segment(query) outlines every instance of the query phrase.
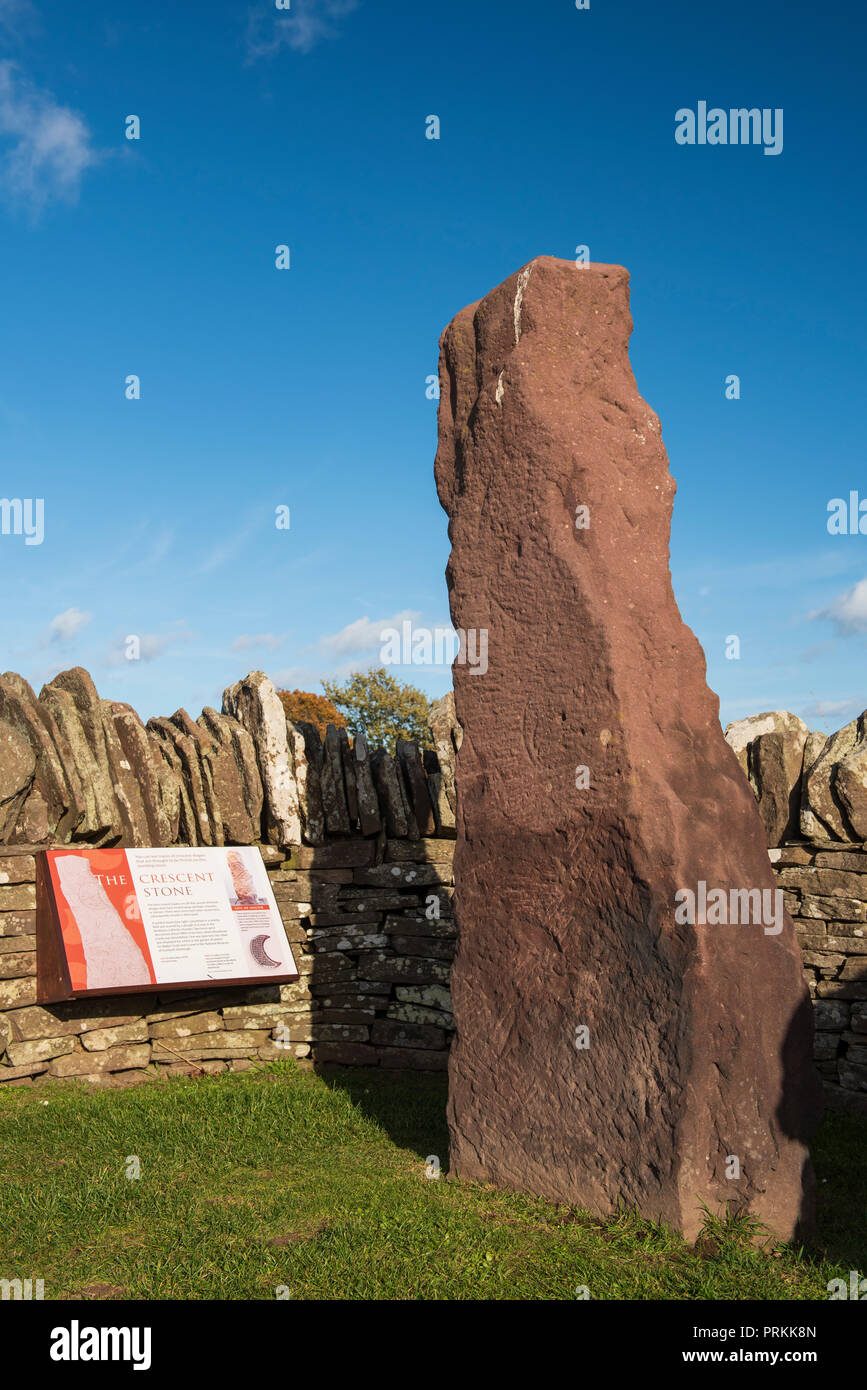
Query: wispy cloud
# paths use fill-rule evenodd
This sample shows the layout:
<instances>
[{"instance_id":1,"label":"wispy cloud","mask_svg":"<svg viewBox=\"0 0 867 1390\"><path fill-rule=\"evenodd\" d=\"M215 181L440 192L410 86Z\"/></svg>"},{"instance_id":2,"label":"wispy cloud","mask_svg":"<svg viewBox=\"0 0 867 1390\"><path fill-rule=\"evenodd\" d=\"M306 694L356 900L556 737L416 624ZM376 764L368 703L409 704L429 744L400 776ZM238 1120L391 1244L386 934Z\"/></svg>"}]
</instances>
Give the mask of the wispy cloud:
<instances>
[{"instance_id":1,"label":"wispy cloud","mask_svg":"<svg viewBox=\"0 0 867 1390\"><path fill-rule=\"evenodd\" d=\"M832 622L840 634L858 634L867 632L867 579L863 579L835 599L832 603L825 608L813 611L807 616L811 620L827 620Z\"/></svg>"},{"instance_id":2,"label":"wispy cloud","mask_svg":"<svg viewBox=\"0 0 867 1390\"><path fill-rule=\"evenodd\" d=\"M38 13L32 0L0 0L0 35L8 45L13 44L21 47L40 33L43 27Z\"/></svg>"},{"instance_id":3,"label":"wispy cloud","mask_svg":"<svg viewBox=\"0 0 867 1390\"><path fill-rule=\"evenodd\" d=\"M715 594L722 592L729 594L745 589L754 594L759 588L771 591L782 589L790 590L794 584L840 578L853 568L852 553L842 546L834 550L824 550L799 555L779 554L762 560L716 567L709 562L673 570L672 576L676 593L688 593L693 586L697 588L711 586Z\"/></svg>"},{"instance_id":4,"label":"wispy cloud","mask_svg":"<svg viewBox=\"0 0 867 1390\"><path fill-rule=\"evenodd\" d=\"M277 10L273 3L264 8L251 11L247 36L247 50L250 59L270 56L285 48L301 53L308 53L322 40L337 37L340 31L340 21L359 7L359 0L291 0L291 9Z\"/></svg>"},{"instance_id":5,"label":"wispy cloud","mask_svg":"<svg viewBox=\"0 0 867 1390\"><path fill-rule=\"evenodd\" d=\"M261 522L259 518L250 518L245 523L229 533L226 539L215 545L196 568L195 573L200 575L210 573L235 559L242 551L253 535L260 532Z\"/></svg>"},{"instance_id":6,"label":"wispy cloud","mask_svg":"<svg viewBox=\"0 0 867 1390\"><path fill-rule=\"evenodd\" d=\"M825 718L843 714L853 714L860 711L860 699L851 697L846 699L834 700L819 699L803 708L801 717L806 719L813 718Z\"/></svg>"},{"instance_id":7,"label":"wispy cloud","mask_svg":"<svg viewBox=\"0 0 867 1390\"><path fill-rule=\"evenodd\" d=\"M323 635L314 642L304 645L299 654L310 657L309 664L288 667L271 674L275 684L282 688L299 688L312 690L324 680L343 680L362 668L381 665L381 653L384 640L382 634L385 629L400 629L404 621L415 622L421 615L418 611L404 610L391 616L373 621L367 616L355 620L334 633Z\"/></svg>"},{"instance_id":8,"label":"wispy cloud","mask_svg":"<svg viewBox=\"0 0 867 1390\"><path fill-rule=\"evenodd\" d=\"M357 661L348 661L327 667L299 665L281 669L275 672L268 672L277 689L300 689L312 692L326 680L339 682L347 679L357 671L359 665Z\"/></svg>"},{"instance_id":9,"label":"wispy cloud","mask_svg":"<svg viewBox=\"0 0 867 1390\"><path fill-rule=\"evenodd\" d=\"M241 652L260 647L275 651L285 640L284 636L276 635L272 633L250 634L243 634L234 639L231 645L231 650Z\"/></svg>"},{"instance_id":10,"label":"wispy cloud","mask_svg":"<svg viewBox=\"0 0 867 1390\"><path fill-rule=\"evenodd\" d=\"M91 134L83 117L69 107L61 105L50 92L34 86L11 61L1 61L0 67L0 186L7 200L37 216L54 201L76 202L83 176L101 157L92 144Z\"/></svg>"},{"instance_id":11,"label":"wispy cloud","mask_svg":"<svg viewBox=\"0 0 867 1390\"><path fill-rule=\"evenodd\" d=\"M0 31L13 37L17 38L34 26L36 15L31 0L0 0Z\"/></svg>"},{"instance_id":12,"label":"wispy cloud","mask_svg":"<svg viewBox=\"0 0 867 1390\"><path fill-rule=\"evenodd\" d=\"M70 608L56 615L52 620L45 635L44 643L65 643L71 641L92 619L92 613L83 611L75 607Z\"/></svg>"},{"instance_id":13,"label":"wispy cloud","mask_svg":"<svg viewBox=\"0 0 867 1390\"><path fill-rule=\"evenodd\" d=\"M336 660L347 657L378 653L383 643L382 631L389 628L399 628L404 620L413 621L421 615L417 612L405 610L392 616L375 621L365 617L355 620L334 634L323 636L315 645L315 649Z\"/></svg>"}]
</instances>

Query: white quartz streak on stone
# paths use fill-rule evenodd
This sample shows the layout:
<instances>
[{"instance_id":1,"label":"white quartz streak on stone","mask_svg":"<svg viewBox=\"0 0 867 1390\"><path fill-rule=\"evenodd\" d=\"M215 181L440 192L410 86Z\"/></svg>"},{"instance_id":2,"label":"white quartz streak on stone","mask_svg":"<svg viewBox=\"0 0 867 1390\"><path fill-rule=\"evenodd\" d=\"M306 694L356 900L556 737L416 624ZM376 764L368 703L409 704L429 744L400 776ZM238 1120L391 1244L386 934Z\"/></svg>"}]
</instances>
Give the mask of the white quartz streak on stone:
<instances>
[{"instance_id":1,"label":"white quartz streak on stone","mask_svg":"<svg viewBox=\"0 0 867 1390\"><path fill-rule=\"evenodd\" d=\"M256 748L265 797L266 820L270 842L281 846L301 843L301 827L298 790L290 757L285 711L272 682L262 671L251 673L242 681L228 688L223 696L223 712L236 718L252 735Z\"/></svg>"},{"instance_id":2,"label":"white quartz streak on stone","mask_svg":"<svg viewBox=\"0 0 867 1390\"><path fill-rule=\"evenodd\" d=\"M529 279L532 267L532 263L524 269L518 275L516 294L514 304L514 316L515 340L516 346L520 341L520 326L521 312L524 293Z\"/></svg>"},{"instance_id":3,"label":"white quartz streak on stone","mask_svg":"<svg viewBox=\"0 0 867 1390\"><path fill-rule=\"evenodd\" d=\"M791 716L768 713L735 721L726 726L725 737L731 748L737 753L742 753L749 743L763 734L777 731L777 718L791 718Z\"/></svg>"}]
</instances>

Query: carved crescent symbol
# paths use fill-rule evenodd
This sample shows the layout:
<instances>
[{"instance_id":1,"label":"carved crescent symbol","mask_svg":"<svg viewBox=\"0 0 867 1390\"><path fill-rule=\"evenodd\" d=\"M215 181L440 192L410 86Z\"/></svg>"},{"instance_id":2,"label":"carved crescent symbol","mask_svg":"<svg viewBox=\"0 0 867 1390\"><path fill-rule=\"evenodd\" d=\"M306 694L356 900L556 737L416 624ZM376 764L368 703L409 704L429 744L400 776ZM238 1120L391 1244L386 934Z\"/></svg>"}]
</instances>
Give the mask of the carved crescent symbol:
<instances>
[{"instance_id":1,"label":"carved crescent symbol","mask_svg":"<svg viewBox=\"0 0 867 1390\"><path fill-rule=\"evenodd\" d=\"M264 943L271 938L267 935L259 935L252 939L250 943L250 951L255 961L261 966L276 967L280 964L279 960L274 960L269 957L264 947Z\"/></svg>"}]
</instances>

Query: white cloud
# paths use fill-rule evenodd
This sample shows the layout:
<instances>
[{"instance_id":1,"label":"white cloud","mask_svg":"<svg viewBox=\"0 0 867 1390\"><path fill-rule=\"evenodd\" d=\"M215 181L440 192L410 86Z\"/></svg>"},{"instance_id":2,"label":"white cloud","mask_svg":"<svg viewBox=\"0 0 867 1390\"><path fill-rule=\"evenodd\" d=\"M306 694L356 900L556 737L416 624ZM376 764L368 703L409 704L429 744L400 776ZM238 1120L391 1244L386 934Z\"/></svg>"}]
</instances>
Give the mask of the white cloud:
<instances>
[{"instance_id":1,"label":"white cloud","mask_svg":"<svg viewBox=\"0 0 867 1390\"><path fill-rule=\"evenodd\" d=\"M358 619L334 634L321 637L316 645L321 652L336 659L349 656L378 653L383 643L382 631L391 628L400 628L403 621L412 621L420 617L419 613L407 610L375 622L366 617Z\"/></svg>"},{"instance_id":2,"label":"white cloud","mask_svg":"<svg viewBox=\"0 0 867 1390\"><path fill-rule=\"evenodd\" d=\"M277 689L300 689L315 692L323 679L331 679L330 674L311 667L295 666L268 673Z\"/></svg>"},{"instance_id":3,"label":"white cloud","mask_svg":"<svg viewBox=\"0 0 867 1390\"><path fill-rule=\"evenodd\" d=\"M291 11L277 11L272 3L267 10L251 14L247 38L248 53L251 58L269 56L287 47L295 52L308 53L322 40L339 36L339 27L337 22L358 8L359 0L291 0Z\"/></svg>"},{"instance_id":4,"label":"white cloud","mask_svg":"<svg viewBox=\"0 0 867 1390\"><path fill-rule=\"evenodd\" d=\"M9 143L0 156L0 182L7 197L38 215L48 203L56 200L73 202L77 199L83 174L101 158L92 145L90 132L83 118L71 108L60 105L50 93L35 86L20 74L13 63L4 60L0 65L0 140Z\"/></svg>"},{"instance_id":5,"label":"white cloud","mask_svg":"<svg viewBox=\"0 0 867 1390\"><path fill-rule=\"evenodd\" d=\"M840 633L849 634L867 632L867 579L862 579L851 588L838 597L826 608L812 612L808 616L810 620L823 619L831 621Z\"/></svg>"},{"instance_id":6,"label":"white cloud","mask_svg":"<svg viewBox=\"0 0 867 1390\"><path fill-rule=\"evenodd\" d=\"M803 709L801 717L806 719L813 718L823 718L855 711L859 703L856 697L840 700L826 700L818 699Z\"/></svg>"},{"instance_id":7,"label":"white cloud","mask_svg":"<svg viewBox=\"0 0 867 1390\"><path fill-rule=\"evenodd\" d=\"M47 642L68 642L78 634L92 619L92 613L84 612L75 607L71 607L54 617L49 625L47 636Z\"/></svg>"},{"instance_id":8,"label":"white cloud","mask_svg":"<svg viewBox=\"0 0 867 1390\"><path fill-rule=\"evenodd\" d=\"M309 664L288 667L269 674L277 687L313 690L324 680L343 681L362 668L382 665L381 654L385 639L382 635L386 629L401 631L403 622L415 623L421 615L418 611L405 610L380 620L372 620L366 616L350 623L336 633L323 635L315 642L302 647L301 652L310 658ZM444 630L452 628L450 622L438 625Z\"/></svg>"},{"instance_id":9,"label":"white cloud","mask_svg":"<svg viewBox=\"0 0 867 1390\"><path fill-rule=\"evenodd\" d=\"M237 637L231 644L231 651L247 651L255 647L263 647L273 651L283 643L284 637L270 633L254 634L253 635L243 634Z\"/></svg>"},{"instance_id":10,"label":"white cloud","mask_svg":"<svg viewBox=\"0 0 867 1390\"><path fill-rule=\"evenodd\" d=\"M337 664L333 664L326 668L319 666L295 666L268 673L278 689L299 689L315 692L323 681L343 682L358 671L359 663L356 659Z\"/></svg>"}]
</instances>

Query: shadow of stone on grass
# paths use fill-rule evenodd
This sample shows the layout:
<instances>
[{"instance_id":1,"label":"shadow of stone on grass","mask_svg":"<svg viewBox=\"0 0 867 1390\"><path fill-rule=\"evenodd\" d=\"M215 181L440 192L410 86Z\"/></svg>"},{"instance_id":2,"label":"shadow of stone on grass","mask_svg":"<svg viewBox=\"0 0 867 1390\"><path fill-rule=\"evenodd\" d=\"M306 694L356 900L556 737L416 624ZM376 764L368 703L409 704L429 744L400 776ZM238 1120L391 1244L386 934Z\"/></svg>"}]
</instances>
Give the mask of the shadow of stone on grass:
<instances>
[{"instance_id":1,"label":"shadow of stone on grass","mask_svg":"<svg viewBox=\"0 0 867 1390\"><path fill-rule=\"evenodd\" d=\"M365 1116L379 1125L397 1146L413 1150L423 1159L437 1155L443 1175L448 1171L448 1130L446 1122L448 1079L445 1073L418 1073L368 1068L345 1069L331 1065L317 1065L314 1070L331 1088L342 1090Z\"/></svg>"}]
</instances>

